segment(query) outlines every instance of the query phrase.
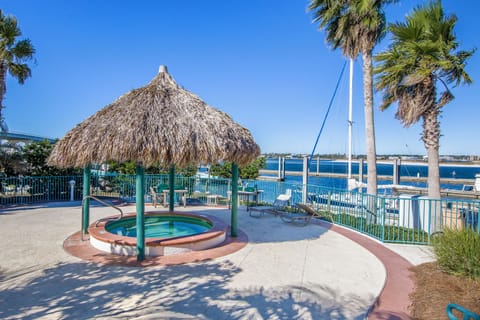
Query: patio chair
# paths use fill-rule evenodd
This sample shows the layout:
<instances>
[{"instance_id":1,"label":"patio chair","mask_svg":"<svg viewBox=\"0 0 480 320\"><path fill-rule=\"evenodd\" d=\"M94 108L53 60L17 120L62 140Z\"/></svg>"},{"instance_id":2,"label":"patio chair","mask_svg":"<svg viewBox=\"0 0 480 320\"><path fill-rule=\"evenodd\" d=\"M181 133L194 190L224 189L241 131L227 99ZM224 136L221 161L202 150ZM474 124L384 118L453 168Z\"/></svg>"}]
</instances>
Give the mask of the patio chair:
<instances>
[{"instance_id":1,"label":"patio chair","mask_svg":"<svg viewBox=\"0 0 480 320\"><path fill-rule=\"evenodd\" d=\"M304 212L288 213L286 212L280 215L281 218L284 222L302 226L304 226L308 225L313 217L322 217L319 213L309 206L303 204L297 203L296 205L299 209L303 211Z\"/></svg>"},{"instance_id":2,"label":"patio chair","mask_svg":"<svg viewBox=\"0 0 480 320\"><path fill-rule=\"evenodd\" d=\"M251 217L253 217L258 218L262 216L266 213L272 214L276 216L281 214L286 211L285 210L290 201L291 195L287 190L287 194L281 194L277 197L272 205L273 206L259 206L249 207L248 210Z\"/></svg>"}]
</instances>

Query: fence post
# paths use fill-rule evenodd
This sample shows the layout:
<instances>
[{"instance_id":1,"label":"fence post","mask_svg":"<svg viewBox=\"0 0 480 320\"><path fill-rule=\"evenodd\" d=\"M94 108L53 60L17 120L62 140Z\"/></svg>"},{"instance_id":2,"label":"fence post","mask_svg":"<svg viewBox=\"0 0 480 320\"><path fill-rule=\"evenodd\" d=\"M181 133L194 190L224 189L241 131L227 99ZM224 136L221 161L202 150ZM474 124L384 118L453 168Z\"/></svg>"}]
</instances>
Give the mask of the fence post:
<instances>
[{"instance_id":1,"label":"fence post","mask_svg":"<svg viewBox=\"0 0 480 320\"><path fill-rule=\"evenodd\" d=\"M385 240L385 233L386 215L386 201L385 197L382 197L381 205L382 207L380 211L379 209L381 216L382 214L382 241L384 244Z\"/></svg>"},{"instance_id":2,"label":"fence post","mask_svg":"<svg viewBox=\"0 0 480 320\"><path fill-rule=\"evenodd\" d=\"M175 191L175 169L174 165L171 165L169 173L169 211L172 212L174 211L174 206L175 194L174 189Z\"/></svg>"},{"instance_id":3,"label":"fence post","mask_svg":"<svg viewBox=\"0 0 480 320\"><path fill-rule=\"evenodd\" d=\"M332 194L331 191L328 191L327 206L327 211L330 212L331 212L331 198Z\"/></svg>"},{"instance_id":4,"label":"fence post","mask_svg":"<svg viewBox=\"0 0 480 320\"><path fill-rule=\"evenodd\" d=\"M475 214L475 210L471 211L473 212L472 214L477 216L471 218L474 219L476 218L476 222L477 226L476 230L479 235L480 233L480 203L477 203L477 209Z\"/></svg>"},{"instance_id":5,"label":"fence post","mask_svg":"<svg viewBox=\"0 0 480 320\"><path fill-rule=\"evenodd\" d=\"M82 222L83 220L82 228L83 234L87 234L88 233L90 206L90 198L89 200L90 192L90 187L91 167L92 166L88 165L84 167L83 176L83 202L82 200L83 206L83 217Z\"/></svg>"},{"instance_id":6,"label":"fence post","mask_svg":"<svg viewBox=\"0 0 480 320\"><path fill-rule=\"evenodd\" d=\"M137 261L141 261L144 260L145 252L145 233L144 212L145 208L144 207L144 167L137 164L136 171L136 217L137 233L137 237L136 241L137 243Z\"/></svg>"},{"instance_id":7,"label":"fence post","mask_svg":"<svg viewBox=\"0 0 480 320\"><path fill-rule=\"evenodd\" d=\"M231 205L231 236L233 237L237 237L238 235L237 229L238 225L237 221L238 201L238 164L236 163L232 163L232 176Z\"/></svg>"}]
</instances>

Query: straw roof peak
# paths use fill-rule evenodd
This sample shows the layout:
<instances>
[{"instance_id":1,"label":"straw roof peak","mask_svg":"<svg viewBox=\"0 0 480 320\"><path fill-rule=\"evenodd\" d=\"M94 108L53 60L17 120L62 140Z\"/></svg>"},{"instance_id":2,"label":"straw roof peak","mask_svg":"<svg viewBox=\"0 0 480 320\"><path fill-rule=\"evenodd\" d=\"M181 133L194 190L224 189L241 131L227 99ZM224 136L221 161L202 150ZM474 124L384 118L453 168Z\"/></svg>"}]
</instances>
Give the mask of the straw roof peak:
<instances>
[{"instance_id":1,"label":"straw roof peak","mask_svg":"<svg viewBox=\"0 0 480 320\"><path fill-rule=\"evenodd\" d=\"M160 65L159 69L159 73L168 73L168 71L167 66L164 65Z\"/></svg>"},{"instance_id":2,"label":"straw roof peak","mask_svg":"<svg viewBox=\"0 0 480 320\"><path fill-rule=\"evenodd\" d=\"M133 160L146 166L175 164L180 166L192 163L213 163L224 160L245 164L253 160L260 154L260 150L249 131L235 122L225 113L208 105L197 96L179 86L168 72L166 66L160 66L158 74L145 86L128 92L87 119L68 132L56 145L48 161L50 165L61 167L82 167L90 163L101 163L111 160L121 162Z\"/></svg>"}]
</instances>

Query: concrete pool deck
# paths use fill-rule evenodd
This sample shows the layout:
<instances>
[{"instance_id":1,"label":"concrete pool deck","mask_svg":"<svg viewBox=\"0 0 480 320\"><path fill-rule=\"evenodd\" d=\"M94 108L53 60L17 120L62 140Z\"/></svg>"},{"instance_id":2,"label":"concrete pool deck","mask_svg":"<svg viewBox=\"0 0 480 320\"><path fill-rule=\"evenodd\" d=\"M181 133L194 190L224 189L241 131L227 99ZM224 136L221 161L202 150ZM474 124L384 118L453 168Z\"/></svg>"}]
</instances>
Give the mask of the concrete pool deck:
<instances>
[{"instance_id":1,"label":"concrete pool deck","mask_svg":"<svg viewBox=\"0 0 480 320\"><path fill-rule=\"evenodd\" d=\"M27 208L13 208L0 211L0 231L2 238L0 245L0 318L5 319L193 319L364 319L370 308L374 306L370 319L408 319L408 312L388 303L402 296L401 290L409 290L411 283L404 284L408 266L434 260L428 247L397 245L384 245L344 228L319 222L303 227L292 226L284 223L278 218L268 215L258 219L250 217L245 210L239 209L239 228L248 236L248 243L237 251L227 255L199 262L169 266L153 266L142 268L99 264L85 261L68 254L63 248L64 240L79 230L81 209L68 203L63 203ZM217 217L229 223L230 215L228 209L203 207L174 208L176 211L199 212ZM114 214L111 208L91 207L91 221ZM135 206L123 207L124 212L134 212ZM385 296L385 292L396 292L395 297ZM158 210L147 206L146 211Z\"/></svg>"}]
</instances>

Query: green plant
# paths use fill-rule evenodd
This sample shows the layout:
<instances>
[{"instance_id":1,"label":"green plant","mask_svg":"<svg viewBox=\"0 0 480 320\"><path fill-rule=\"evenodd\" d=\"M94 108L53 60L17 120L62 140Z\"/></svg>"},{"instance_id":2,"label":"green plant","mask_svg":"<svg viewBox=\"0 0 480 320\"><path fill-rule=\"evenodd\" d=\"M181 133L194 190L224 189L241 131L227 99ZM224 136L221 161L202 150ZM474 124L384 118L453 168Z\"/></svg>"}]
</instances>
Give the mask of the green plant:
<instances>
[{"instance_id":1,"label":"green plant","mask_svg":"<svg viewBox=\"0 0 480 320\"><path fill-rule=\"evenodd\" d=\"M239 177L242 179L256 179L259 175L259 170L266 167L266 161L265 157L260 157L255 160L250 163L250 164L243 166L239 168ZM224 178L231 178L232 172L231 174L232 168L232 162L227 161L223 163L213 164L210 169L210 173L214 176L218 176Z\"/></svg>"},{"instance_id":2,"label":"green plant","mask_svg":"<svg viewBox=\"0 0 480 320\"><path fill-rule=\"evenodd\" d=\"M334 223L334 217L332 213L326 210L317 210L317 212L321 217L321 219L330 222Z\"/></svg>"},{"instance_id":3,"label":"green plant","mask_svg":"<svg viewBox=\"0 0 480 320\"><path fill-rule=\"evenodd\" d=\"M470 228L460 230L445 228L443 233L433 238L432 243L438 262L442 269L448 273L467 276L474 278L480 278L480 235L474 230Z\"/></svg>"},{"instance_id":4,"label":"green plant","mask_svg":"<svg viewBox=\"0 0 480 320\"><path fill-rule=\"evenodd\" d=\"M386 225L384 226L380 223L368 223L368 220L362 216L357 216L343 212L336 214L330 213L333 222L350 227L356 230L360 231L387 242L412 243L426 243L428 240L428 233L420 229L409 228L398 226Z\"/></svg>"},{"instance_id":5,"label":"green plant","mask_svg":"<svg viewBox=\"0 0 480 320\"><path fill-rule=\"evenodd\" d=\"M36 142L32 142L28 144L23 147L23 158L25 162L24 166L26 170L26 174L32 176L59 176L76 175L81 174L81 170L73 168L58 168L47 165L47 160L53 149L54 145L47 140Z\"/></svg>"},{"instance_id":6,"label":"green plant","mask_svg":"<svg viewBox=\"0 0 480 320\"><path fill-rule=\"evenodd\" d=\"M0 143L0 172L7 176L12 176L20 174L25 174L25 163L22 148L20 144L7 142L8 143Z\"/></svg>"}]
</instances>

